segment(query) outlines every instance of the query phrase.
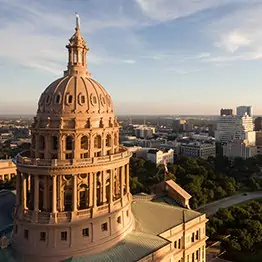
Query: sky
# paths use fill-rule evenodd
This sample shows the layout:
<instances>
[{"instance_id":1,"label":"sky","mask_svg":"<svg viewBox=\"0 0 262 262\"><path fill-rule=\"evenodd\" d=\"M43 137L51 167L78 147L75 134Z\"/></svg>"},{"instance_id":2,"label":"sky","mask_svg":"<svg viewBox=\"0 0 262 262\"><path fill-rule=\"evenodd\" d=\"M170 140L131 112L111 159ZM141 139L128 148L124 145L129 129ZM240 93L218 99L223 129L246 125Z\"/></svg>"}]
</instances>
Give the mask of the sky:
<instances>
[{"instance_id":1,"label":"sky","mask_svg":"<svg viewBox=\"0 0 262 262\"><path fill-rule=\"evenodd\" d=\"M88 70L94 79L98 80L112 96L116 114L126 114L213 115L218 114L221 107L234 108L239 105L252 105L255 116L262 113L262 0L90 0L0 0L0 114L35 114L40 95L51 82L62 76L67 64L67 50L65 46L74 32L75 22L75 12L79 13L81 20L81 31L90 49L88 53Z\"/></svg>"}]
</instances>

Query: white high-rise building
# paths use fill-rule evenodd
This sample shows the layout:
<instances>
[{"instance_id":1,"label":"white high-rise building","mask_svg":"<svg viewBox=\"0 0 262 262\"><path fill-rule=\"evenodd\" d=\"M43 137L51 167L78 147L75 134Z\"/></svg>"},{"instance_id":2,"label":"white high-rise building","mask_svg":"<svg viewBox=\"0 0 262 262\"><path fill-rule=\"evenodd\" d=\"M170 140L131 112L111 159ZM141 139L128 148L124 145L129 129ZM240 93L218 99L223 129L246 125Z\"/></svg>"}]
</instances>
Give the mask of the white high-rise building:
<instances>
[{"instance_id":1,"label":"white high-rise building","mask_svg":"<svg viewBox=\"0 0 262 262\"><path fill-rule=\"evenodd\" d=\"M215 137L216 141L222 143L226 143L230 141L234 138L236 127L237 121L237 117L234 115L222 115L224 116L220 116L220 117L217 124L217 129L215 132Z\"/></svg>"},{"instance_id":2,"label":"white high-rise building","mask_svg":"<svg viewBox=\"0 0 262 262\"><path fill-rule=\"evenodd\" d=\"M248 116L252 116L252 106L238 106L236 112L237 110L237 116L240 116L241 117L245 115L246 113Z\"/></svg>"},{"instance_id":3,"label":"white high-rise building","mask_svg":"<svg viewBox=\"0 0 262 262\"><path fill-rule=\"evenodd\" d=\"M215 138L217 142L224 143L228 143L234 139L242 140L243 141L245 140L248 145L254 145L255 143L255 136L253 120L246 112L242 117L241 117L237 115L226 115L220 116L220 117L217 124L217 130L215 133Z\"/></svg>"},{"instance_id":4,"label":"white high-rise building","mask_svg":"<svg viewBox=\"0 0 262 262\"><path fill-rule=\"evenodd\" d=\"M246 112L243 117L237 118L237 119L235 127L236 127L234 139L238 139L246 142L247 145L255 145L256 135L256 134L254 130L254 126L252 117L248 116Z\"/></svg>"}]
</instances>

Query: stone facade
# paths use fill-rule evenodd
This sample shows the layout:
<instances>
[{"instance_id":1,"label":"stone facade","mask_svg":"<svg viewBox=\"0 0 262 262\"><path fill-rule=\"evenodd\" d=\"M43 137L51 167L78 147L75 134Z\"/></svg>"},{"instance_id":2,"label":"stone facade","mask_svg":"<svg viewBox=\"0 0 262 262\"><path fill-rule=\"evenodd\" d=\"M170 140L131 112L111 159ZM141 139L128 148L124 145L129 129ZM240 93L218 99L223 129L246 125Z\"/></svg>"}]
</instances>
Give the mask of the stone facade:
<instances>
[{"instance_id":1,"label":"stone facade","mask_svg":"<svg viewBox=\"0 0 262 262\"><path fill-rule=\"evenodd\" d=\"M13 160L0 160L0 181L8 181L12 179L12 178L16 176L16 165L11 161Z\"/></svg>"}]
</instances>

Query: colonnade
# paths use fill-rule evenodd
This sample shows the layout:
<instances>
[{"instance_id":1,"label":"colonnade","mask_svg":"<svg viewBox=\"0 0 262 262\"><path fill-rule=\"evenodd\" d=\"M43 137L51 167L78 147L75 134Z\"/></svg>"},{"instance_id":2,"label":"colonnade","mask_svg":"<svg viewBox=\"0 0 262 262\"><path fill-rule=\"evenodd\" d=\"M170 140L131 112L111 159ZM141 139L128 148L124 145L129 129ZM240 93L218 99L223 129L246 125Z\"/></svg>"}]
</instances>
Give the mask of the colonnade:
<instances>
[{"instance_id":1,"label":"colonnade","mask_svg":"<svg viewBox=\"0 0 262 262\"><path fill-rule=\"evenodd\" d=\"M21 206L23 210L30 210L36 213L41 212L45 212L54 213L68 211L76 212L81 209L88 209L92 207L94 209L102 205L114 203L115 200L122 199L129 191L129 162L128 164L115 168L104 171L92 172L86 174L68 175L37 175L18 172L17 177L17 187L16 202L17 206ZM84 185L87 189L84 195L86 198L86 208L80 207L80 192L86 188L81 189L81 185ZM71 205L70 210L66 210L65 188L70 187Z\"/></svg>"}]
</instances>

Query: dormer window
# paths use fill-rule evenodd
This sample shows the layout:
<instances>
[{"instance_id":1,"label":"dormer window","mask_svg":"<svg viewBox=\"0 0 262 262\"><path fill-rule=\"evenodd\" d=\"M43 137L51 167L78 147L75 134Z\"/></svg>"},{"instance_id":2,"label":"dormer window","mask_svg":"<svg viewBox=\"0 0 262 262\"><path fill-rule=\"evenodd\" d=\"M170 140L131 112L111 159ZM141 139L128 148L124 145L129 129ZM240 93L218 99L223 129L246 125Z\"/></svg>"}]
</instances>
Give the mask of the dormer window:
<instances>
[{"instance_id":1,"label":"dormer window","mask_svg":"<svg viewBox=\"0 0 262 262\"><path fill-rule=\"evenodd\" d=\"M60 103L61 96L58 94L56 97L56 102L55 100L56 104L58 104Z\"/></svg>"},{"instance_id":2,"label":"dormer window","mask_svg":"<svg viewBox=\"0 0 262 262\"><path fill-rule=\"evenodd\" d=\"M50 100L50 95L47 95L45 102L47 104L49 104Z\"/></svg>"},{"instance_id":3,"label":"dormer window","mask_svg":"<svg viewBox=\"0 0 262 262\"><path fill-rule=\"evenodd\" d=\"M73 101L73 97L74 96L70 95L68 97L68 102L70 105Z\"/></svg>"},{"instance_id":4,"label":"dormer window","mask_svg":"<svg viewBox=\"0 0 262 262\"><path fill-rule=\"evenodd\" d=\"M84 104L85 102L85 96L82 95L81 98L81 103Z\"/></svg>"}]
</instances>

